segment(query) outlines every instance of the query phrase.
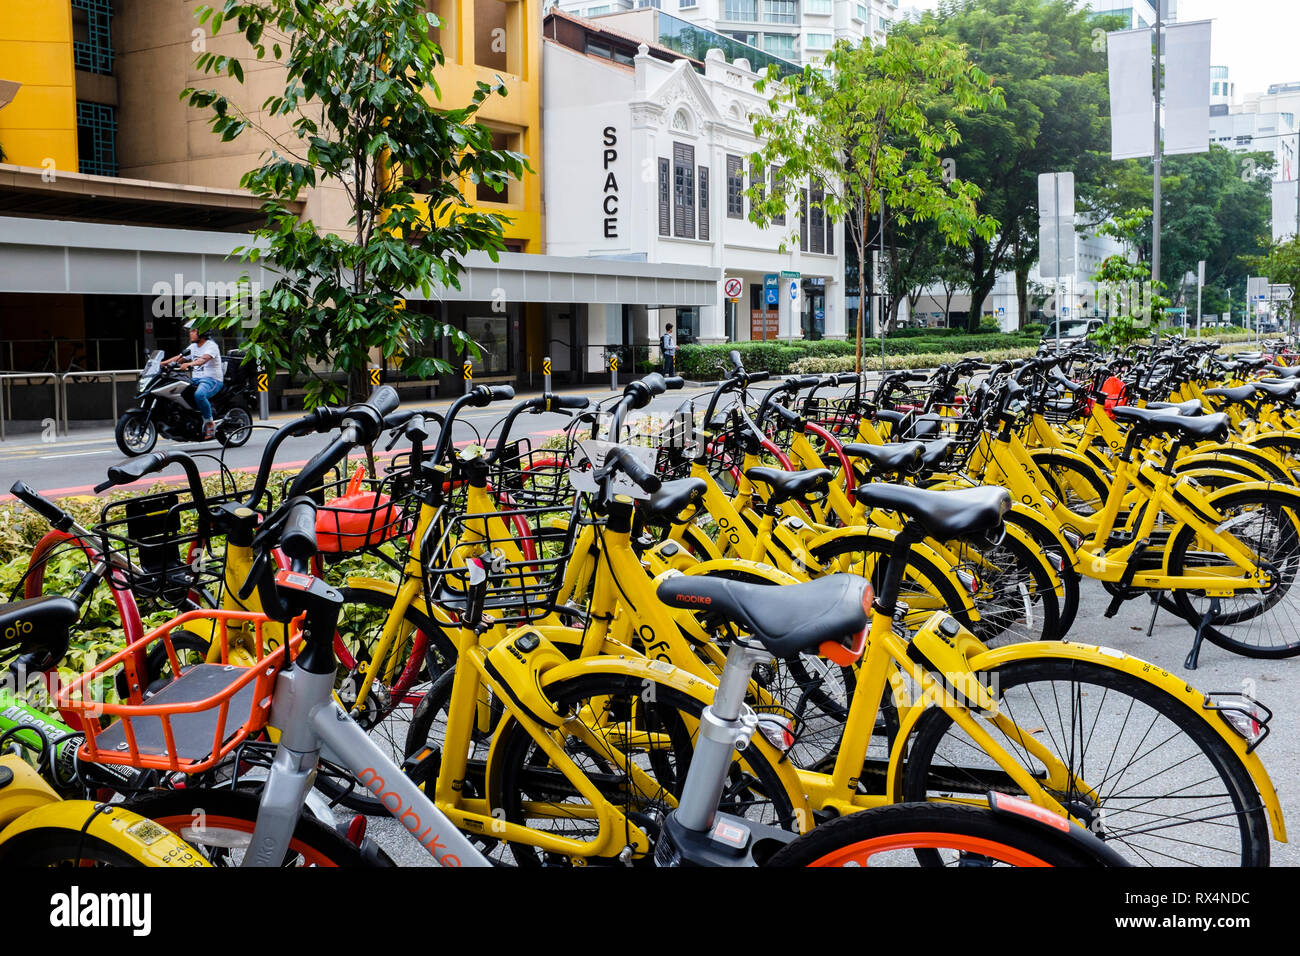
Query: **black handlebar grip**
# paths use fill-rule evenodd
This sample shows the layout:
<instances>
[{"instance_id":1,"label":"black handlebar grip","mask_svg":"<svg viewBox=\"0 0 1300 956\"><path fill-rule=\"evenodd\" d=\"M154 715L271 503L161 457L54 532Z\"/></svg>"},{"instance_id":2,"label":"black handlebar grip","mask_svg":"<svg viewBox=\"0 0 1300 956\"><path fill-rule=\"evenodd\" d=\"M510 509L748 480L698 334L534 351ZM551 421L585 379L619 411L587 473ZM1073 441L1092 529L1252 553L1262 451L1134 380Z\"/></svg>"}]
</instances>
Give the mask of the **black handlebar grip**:
<instances>
[{"instance_id":1,"label":"black handlebar grip","mask_svg":"<svg viewBox=\"0 0 1300 956\"><path fill-rule=\"evenodd\" d=\"M551 408L556 409L566 409L581 410L586 408L590 405L590 401L587 397L581 396L552 396L550 403Z\"/></svg>"},{"instance_id":2,"label":"black handlebar grip","mask_svg":"<svg viewBox=\"0 0 1300 956\"><path fill-rule=\"evenodd\" d=\"M910 382L923 382L927 381L929 377L926 373L920 372L908 372L903 380Z\"/></svg>"},{"instance_id":3,"label":"black handlebar grip","mask_svg":"<svg viewBox=\"0 0 1300 956\"><path fill-rule=\"evenodd\" d=\"M675 390L683 388L685 384L685 379L680 376L670 376L664 379L666 388L670 390Z\"/></svg>"},{"instance_id":4,"label":"black handlebar grip","mask_svg":"<svg viewBox=\"0 0 1300 956\"><path fill-rule=\"evenodd\" d=\"M313 557L317 551L316 524L316 506L310 499L305 498L292 502L281 534L280 547L290 559L303 560Z\"/></svg>"},{"instance_id":5,"label":"black handlebar grip","mask_svg":"<svg viewBox=\"0 0 1300 956\"><path fill-rule=\"evenodd\" d=\"M372 392L365 402L377 411L381 419L395 411L400 406L400 398L397 392L391 385L381 385Z\"/></svg>"},{"instance_id":6,"label":"black handlebar grip","mask_svg":"<svg viewBox=\"0 0 1300 956\"><path fill-rule=\"evenodd\" d=\"M619 469L637 485L645 491L652 493L658 491L662 483L658 476L645 468L641 464L627 449L619 446L613 446L610 451L610 457L614 459Z\"/></svg>"},{"instance_id":7,"label":"black handlebar grip","mask_svg":"<svg viewBox=\"0 0 1300 956\"><path fill-rule=\"evenodd\" d=\"M111 484L128 484L157 471L166 466L170 459L166 452L153 452L143 455L137 456L111 466L107 470L107 475Z\"/></svg>"},{"instance_id":8,"label":"black handlebar grip","mask_svg":"<svg viewBox=\"0 0 1300 956\"><path fill-rule=\"evenodd\" d=\"M851 373L840 373L835 376L835 381L837 385L841 385L852 384L858 381L859 377L858 373L855 372Z\"/></svg>"},{"instance_id":9,"label":"black handlebar grip","mask_svg":"<svg viewBox=\"0 0 1300 956\"><path fill-rule=\"evenodd\" d=\"M767 371L759 371L761 372L749 373L746 376L746 380L748 384L752 384L770 379L771 373Z\"/></svg>"},{"instance_id":10,"label":"black handlebar grip","mask_svg":"<svg viewBox=\"0 0 1300 956\"><path fill-rule=\"evenodd\" d=\"M509 385L501 385L497 386L490 386L489 391L490 401L501 401L513 399L515 396L515 391L513 387Z\"/></svg>"},{"instance_id":11,"label":"black handlebar grip","mask_svg":"<svg viewBox=\"0 0 1300 956\"><path fill-rule=\"evenodd\" d=\"M798 424L801 420L801 416L795 412L781 404L775 402L770 405L770 409L787 422L791 424Z\"/></svg>"},{"instance_id":12,"label":"black handlebar grip","mask_svg":"<svg viewBox=\"0 0 1300 956\"><path fill-rule=\"evenodd\" d=\"M652 395L660 395L667 391L669 387L667 380L659 373L652 372L643 377L638 383L630 383L629 388L636 384L641 384Z\"/></svg>"},{"instance_id":13,"label":"black handlebar grip","mask_svg":"<svg viewBox=\"0 0 1300 956\"><path fill-rule=\"evenodd\" d=\"M787 379L786 383L787 387L800 389L814 387L821 384L821 377L817 375L802 375Z\"/></svg>"},{"instance_id":14,"label":"black handlebar grip","mask_svg":"<svg viewBox=\"0 0 1300 956\"><path fill-rule=\"evenodd\" d=\"M65 523L70 525L72 518L66 512L31 488L23 480L18 480L9 488L11 493L56 528Z\"/></svg>"}]
</instances>

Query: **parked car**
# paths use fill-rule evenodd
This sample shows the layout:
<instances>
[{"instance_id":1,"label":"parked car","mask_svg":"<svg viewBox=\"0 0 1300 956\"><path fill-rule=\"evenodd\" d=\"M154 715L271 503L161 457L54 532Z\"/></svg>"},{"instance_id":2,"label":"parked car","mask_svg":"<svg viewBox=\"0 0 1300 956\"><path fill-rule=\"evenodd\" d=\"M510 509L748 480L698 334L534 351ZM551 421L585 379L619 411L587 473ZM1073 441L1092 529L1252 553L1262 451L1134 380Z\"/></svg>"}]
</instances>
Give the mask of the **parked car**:
<instances>
[{"instance_id":1,"label":"parked car","mask_svg":"<svg viewBox=\"0 0 1300 956\"><path fill-rule=\"evenodd\" d=\"M1063 319L1060 324L1060 344L1062 349L1076 348L1087 344L1087 337L1104 326L1104 320L1097 318ZM1042 346L1055 349L1057 341L1057 329L1056 322L1048 325L1041 341Z\"/></svg>"}]
</instances>

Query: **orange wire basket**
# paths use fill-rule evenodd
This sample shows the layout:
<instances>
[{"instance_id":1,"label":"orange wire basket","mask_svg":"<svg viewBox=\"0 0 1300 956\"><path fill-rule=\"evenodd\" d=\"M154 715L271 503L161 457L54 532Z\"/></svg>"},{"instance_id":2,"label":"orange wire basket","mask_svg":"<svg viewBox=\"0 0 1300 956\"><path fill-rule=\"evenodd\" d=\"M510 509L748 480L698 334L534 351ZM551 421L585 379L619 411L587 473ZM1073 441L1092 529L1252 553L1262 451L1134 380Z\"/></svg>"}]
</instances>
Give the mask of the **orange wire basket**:
<instances>
[{"instance_id":1,"label":"orange wire basket","mask_svg":"<svg viewBox=\"0 0 1300 956\"><path fill-rule=\"evenodd\" d=\"M296 621L287 626L288 642L278 643L263 634L267 624L282 627L261 613L201 609L180 615L148 633L59 690L56 698L59 709L81 714L85 739L78 756L89 762L189 773L210 769L251 736L262 730L268 722L275 677L286 661L287 648L300 642L300 625ZM195 621L213 624L213 638L221 647L221 663L202 663L183 670L170 636L172 631ZM145 699L144 690L149 681L138 669L152 643L162 641L175 678ZM230 629L236 624L253 632L257 663L249 667L229 663ZM119 664L124 668L131 691L128 702L106 703L95 692L102 678L109 677ZM106 724L104 718L117 718Z\"/></svg>"}]
</instances>

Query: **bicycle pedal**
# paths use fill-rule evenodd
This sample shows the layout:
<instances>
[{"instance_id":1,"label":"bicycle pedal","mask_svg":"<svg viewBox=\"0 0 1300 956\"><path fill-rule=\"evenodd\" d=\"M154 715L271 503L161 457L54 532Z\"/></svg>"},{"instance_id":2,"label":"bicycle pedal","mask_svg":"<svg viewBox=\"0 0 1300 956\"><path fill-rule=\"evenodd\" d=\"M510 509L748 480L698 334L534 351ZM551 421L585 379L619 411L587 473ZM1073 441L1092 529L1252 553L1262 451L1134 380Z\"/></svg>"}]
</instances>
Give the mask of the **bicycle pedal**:
<instances>
[{"instance_id":1,"label":"bicycle pedal","mask_svg":"<svg viewBox=\"0 0 1300 956\"><path fill-rule=\"evenodd\" d=\"M1112 599L1104 613L1104 617L1108 619L1114 617L1117 613L1122 604L1126 602L1126 597L1121 594L1112 597Z\"/></svg>"}]
</instances>

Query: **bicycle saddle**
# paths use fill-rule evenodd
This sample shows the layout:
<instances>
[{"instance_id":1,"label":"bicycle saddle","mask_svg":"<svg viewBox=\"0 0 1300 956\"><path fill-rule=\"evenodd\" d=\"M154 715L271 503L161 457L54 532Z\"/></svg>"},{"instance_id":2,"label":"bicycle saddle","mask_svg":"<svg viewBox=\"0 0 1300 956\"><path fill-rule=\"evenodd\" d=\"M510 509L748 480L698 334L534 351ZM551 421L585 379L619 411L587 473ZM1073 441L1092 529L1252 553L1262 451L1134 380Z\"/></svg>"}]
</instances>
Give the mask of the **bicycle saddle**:
<instances>
[{"instance_id":1,"label":"bicycle saddle","mask_svg":"<svg viewBox=\"0 0 1300 956\"><path fill-rule=\"evenodd\" d=\"M1205 410L1198 399L1190 399L1180 403L1153 401L1147 402L1145 408L1149 410L1174 411L1182 415L1199 415Z\"/></svg>"},{"instance_id":2,"label":"bicycle saddle","mask_svg":"<svg viewBox=\"0 0 1300 956\"><path fill-rule=\"evenodd\" d=\"M80 617L80 610L74 602L64 596L48 595L0 605L0 647L17 645L22 653L10 666L17 666L29 673L46 670L56 665L66 654L70 638L69 629Z\"/></svg>"},{"instance_id":3,"label":"bicycle saddle","mask_svg":"<svg viewBox=\"0 0 1300 956\"><path fill-rule=\"evenodd\" d=\"M855 492L856 498L870 506L897 511L918 522L929 536L943 540L970 534L991 532L996 529L1011 506L1009 493L1004 488L989 486L951 490L926 490L904 485L873 483L859 486Z\"/></svg>"},{"instance_id":4,"label":"bicycle saddle","mask_svg":"<svg viewBox=\"0 0 1300 956\"><path fill-rule=\"evenodd\" d=\"M926 471L936 467L945 461L954 442L953 438L941 438L928 441L923 443L923 450L918 463L918 471Z\"/></svg>"},{"instance_id":5,"label":"bicycle saddle","mask_svg":"<svg viewBox=\"0 0 1300 956\"><path fill-rule=\"evenodd\" d=\"M924 447L920 441L884 443L879 445L858 443L844 444L843 449L844 455L865 460L871 470L881 472L896 472L913 469L919 461Z\"/></svg>"},{"instance_id":6,"label":"bicycle saddle","mask_svg":"<svg viewBox=\"0 0 1300 956\"><path fill-rule=\"evenodd\" d=\"M1268 372L1273 378L1290 379L1300 377L1300 366L1283 367L1274 365L1269 365L1264 367L1261 371Z\"/></svg>"},{"instance_id":7,"label":"bicycle saddle","mask_svg":"<svg viewBox=\"0 0 1300 956\"><path fill-rule=\"evenodd\" d=\"M1223 397L1231 404L1237 404L1242 403L1254 397L1256 388L1251 383L1231 388L1212 388L1205 390L1204 394L1213 397Z\"/></svg>"},{"instance_id":8,"label":"bicycle saddle","mask_svg":"<svg viewBox=\"0 0 1300 956\"><path fill-rule=\"evenodd\" d=\"M1300 379L1293 379L1282 381L1264 379L1253 384L1258 392L1274 400L1278 400L1290 398L1300 386Z\"/></svg>"},{"instance_id":9,"label":"bicycle saddle","mask_svg":"<svg viewBox=\"0 0 1300 956\"><path fill-rule=\"evenodd\" d=\"M1116 407L1116 417L1131 421L1134 427L1146 432L1168 434L1178 433L1182 437L1197 441L1226 439L1229 429L1227 414L1221 412L1196 416L1182 416L1170 411L1157 411L1151 414L1145 409Z\"/></svg>"},{"instance_id":10,"label":"bicycle saddle","mask_svg":"<svg viewBox=\"0 0 1300 956\"><path fill-rule=\"evenodd\" d=\"M707 484L703 479L688 477L662 483L659 489L642 505L651 513L660 518L673 518L687 507L702 498L707 488Z\"/></svg>"},{"instance_id":11,"label":"bicycle saddle","mask_svg":"<svg viewBox=\"0 0 1300 956\"><path fill-rule=\"evenodd\" d=\"M828 468L793 471L784 471L779 469L759 466L748 468L744 476L752 482L759 482L768 486L771 490L769 502L775 504L803 498L807 495L825 491L832 476Z\"/></svg>"},{"instance_id":12,"label":"bicycle saddle","mask_svg":"<svg viewBox=\"0 0 1300 956\"><path fill-rule=\"evenodd\" d=\"M703 612L721 617L748 632L777 658L788 658L802 652L815 652L824 641L840 641L858 634L867 626L870 611L863 605L868 583L866 578L848 574L836 574L810 581L784 585L759 585L703 575L674 574L663 580L656 589L659 599L669 606Z\"/></svg>"}]
</instances>

